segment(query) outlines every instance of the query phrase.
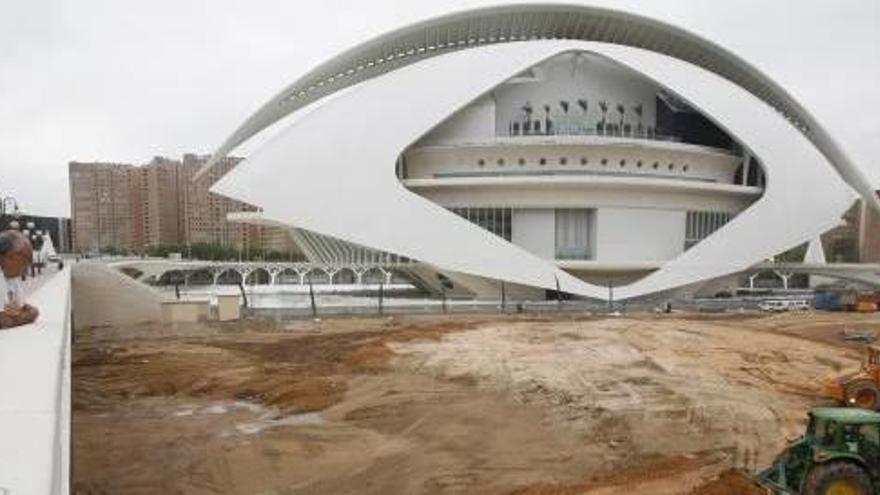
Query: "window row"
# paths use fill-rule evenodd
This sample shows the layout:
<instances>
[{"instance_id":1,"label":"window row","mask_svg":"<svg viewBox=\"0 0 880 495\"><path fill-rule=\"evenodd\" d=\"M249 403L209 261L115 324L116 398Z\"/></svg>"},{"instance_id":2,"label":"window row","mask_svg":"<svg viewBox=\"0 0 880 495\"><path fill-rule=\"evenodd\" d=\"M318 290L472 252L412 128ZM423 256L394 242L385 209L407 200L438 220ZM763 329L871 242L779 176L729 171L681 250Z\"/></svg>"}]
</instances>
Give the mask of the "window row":
<instances>
[{"instance_id":1,"label":"window row","mask_svg":"<svg viewBox=\"0 0 880 495\"><path fill-rule=\"evenodd\" d=\"M464 207L460 208L449 208L452 212L506 240L510 241L512 237L512 208L475 208Z\"/></svg>"},{"instance_id":2,"label":"window row","mask_svg":"<svg viewBox=\"0 0 880 495\"><path fill-rule=\"evenodd\" d=\"M686 250L695 245L722 227L732 219L733 215L727 212L707 211L688 211L686 216L685 249Z\"/></svg>"},{"instance_id":3,"label":"window row","mask_svg":"<svg viewBox=\"0 0 880 495\"><path fill-rule=\"evenodd\" d=\"M607 158L603 158L597 162L603 166L616 165L622 168L629 166L634 166L639 169L646 168L654 170L664 169L670 171L676 170L676 165L674 162L662 163L660 161L646 162L642 160L632 161L621 159L613 163ZM568 165L570 161L568 157L559 157L554 163L563 166ZM508 164L505 158L499 158L494 161L495 165L502 167ZM586 166L590 164L588 157L582 157L578 160L581 166ZM546 166L549 162L547 158L542 157L537 160L537 165ZM476 163L480 167L485 167L488 162L485 158L479 158ZM528 163L525 158L519 157L516 162L518 166L524 166ZM687 163L677 167L681 172L686 173L690 167Z\"/></svg>"}]
</instances>

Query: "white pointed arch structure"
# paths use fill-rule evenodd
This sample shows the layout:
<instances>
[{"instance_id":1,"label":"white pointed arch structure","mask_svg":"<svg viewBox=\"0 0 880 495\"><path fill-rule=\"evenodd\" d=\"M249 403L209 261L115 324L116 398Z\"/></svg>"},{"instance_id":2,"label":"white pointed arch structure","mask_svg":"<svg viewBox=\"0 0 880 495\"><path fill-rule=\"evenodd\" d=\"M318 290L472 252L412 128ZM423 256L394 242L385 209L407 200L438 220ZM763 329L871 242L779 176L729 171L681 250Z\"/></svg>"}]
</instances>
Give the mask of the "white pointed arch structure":
<instances>
[{"instance_id":1,"label":"white pointed arch structure","mask_svg":"<svg viewBox=\"0 0 880 495\"><path fill-rule=\"evenodd\" d=\"M619 62L680 95L732 135L764 163L768 182L763 197L715 234L650 275L618 291L618 297L632 297L733 273L815 236L834 225L851 202L850 186L876 206L878 202L869 183L821 125L781 87L743 60L723 48L677 27L632 14L591 7L564 5L518 5L461 12L405 27L353 48L303 76L262 107L227 139L206 167L254 135L306 105L349 87L348 91L316 107L278 135L215 185L215 191L262 207L264 222L304 228L354 243L407 256L452 271L604 299L607 290L579 280L550 263L492 235L402 187L393 171L398 153L457 110L511 76L557 54L569 51L588 51ZM309 182L292 196L284 178Z\"/></svg>"}]
</instances>

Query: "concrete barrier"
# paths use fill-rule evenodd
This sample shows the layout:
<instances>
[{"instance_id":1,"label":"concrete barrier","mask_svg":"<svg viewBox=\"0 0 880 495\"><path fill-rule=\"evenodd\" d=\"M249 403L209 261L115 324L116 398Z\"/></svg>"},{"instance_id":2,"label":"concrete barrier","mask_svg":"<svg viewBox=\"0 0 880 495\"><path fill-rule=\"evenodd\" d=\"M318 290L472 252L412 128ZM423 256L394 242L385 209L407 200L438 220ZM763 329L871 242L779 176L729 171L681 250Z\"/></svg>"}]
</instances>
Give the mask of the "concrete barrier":
<instances>
[{"instance_id":1,"label":"concrete barrier","mask_svg":"<svg viewBox=\"0 0 880 495\"><path fill-rule=\"evenodd\" d=\"M76 329L106 326L115 327L160 321L162 317L161 302L168 300L167 296L149 286L135 280L104 263L98 262L84 261L73 265L73 307Z\"/></svg>"},{"instance_id":2,"label":"concrete barrier","mask_svg":"<svg viewBox=\"0 0 880 495\"><path fill-rule=\"evenodd\" d=\"M70 463L70 308L71 286L70 269L66 268L46 281L26 300L40 310L40 317L32 324L0 331L0 434L0 493L68 495L69 491Z\"/></svg>"},{"instance_id":3,"label":"concrete barrier","mask_svg":"<svg viewBox=\"0 0 880 495\"><path fill-rule=\"evenodd\" d=\"M163 301L161 305L162 321L168 323L195 322L208 320L209 310L209 301Z\"/></svg>"},{"instance_id":4,"label":"concrete barrier","mask_svg":"<svg viewBox=\"0 0 880 495\"><path fill-rule=\"evenodd\" d=\"M226 321L241 319L241 297L238 295L217 295L218 307L218 321Z\"/></svg>"}]
</instances>

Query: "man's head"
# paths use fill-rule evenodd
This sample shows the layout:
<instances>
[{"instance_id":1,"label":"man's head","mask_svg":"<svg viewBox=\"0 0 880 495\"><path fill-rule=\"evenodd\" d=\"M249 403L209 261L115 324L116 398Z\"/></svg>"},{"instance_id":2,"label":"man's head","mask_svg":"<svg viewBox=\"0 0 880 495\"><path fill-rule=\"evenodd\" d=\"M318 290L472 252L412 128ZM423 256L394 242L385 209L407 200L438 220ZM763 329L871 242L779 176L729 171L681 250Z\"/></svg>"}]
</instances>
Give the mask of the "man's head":
<instances>
[{"instance_id":1,"label":"man's head","mask_svg":"<svg viewBox=\"0 0 880 495\"><path fill-rule=\"evenodd\" d=\"M0 268L6 278L16 278L24 274L32 259L32 248L30 242L24 235L17 231L13 230L7 230L0 233Z\"/></svg>"}]
</instances>

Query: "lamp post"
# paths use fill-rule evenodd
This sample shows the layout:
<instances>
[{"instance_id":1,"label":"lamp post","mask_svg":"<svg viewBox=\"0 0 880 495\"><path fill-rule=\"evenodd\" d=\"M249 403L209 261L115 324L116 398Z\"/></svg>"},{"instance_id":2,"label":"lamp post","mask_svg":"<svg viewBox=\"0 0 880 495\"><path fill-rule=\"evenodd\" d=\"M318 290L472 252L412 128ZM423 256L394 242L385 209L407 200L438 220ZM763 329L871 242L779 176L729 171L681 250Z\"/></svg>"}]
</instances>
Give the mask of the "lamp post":
<instances>
[{"instance_id":1,"label":"lamp post","mask_svg":"<svg viewBox=\"0 0 880 495\"><path fill-rule=\"evenodd\" d=\"M0 196L0 222L2 222L8 214L12 218L7 227L18 230L18 222L17 220L20 215L19 206L17 200L11 196ZM0 228L4 228L6 227L0 224Z\"/></svg>"}]
</instances>

